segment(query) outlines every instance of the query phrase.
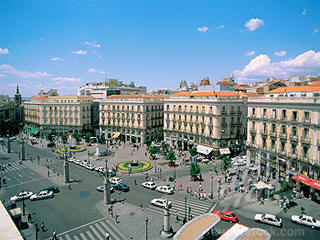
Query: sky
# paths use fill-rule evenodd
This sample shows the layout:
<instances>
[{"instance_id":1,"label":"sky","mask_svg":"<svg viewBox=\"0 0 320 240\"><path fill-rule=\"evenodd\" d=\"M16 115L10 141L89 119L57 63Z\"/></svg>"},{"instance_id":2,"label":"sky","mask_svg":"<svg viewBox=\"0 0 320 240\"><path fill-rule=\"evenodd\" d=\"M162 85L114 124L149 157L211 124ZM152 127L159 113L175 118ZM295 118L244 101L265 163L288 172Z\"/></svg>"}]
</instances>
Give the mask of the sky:
<instances>
[{"instance_id":1,"label":"sky","mask_svg":"<svg viewBox=\"0 0 320 240\"><path fill-rule=\"evenodd\" d=\"M307 75L320 75L320 0L226 0L222 1L200 0L1 0L0 5L0 93L12 96L18 83L23 97L36 96L42 87L46 91L52 88L57 88L60 95L75 95L78 87L88 82L103 81L107 78L117 78L125 83L134 82L136 86L147 86L147 90L168 89L177 89L181 80L197 84L205 77L209 77L212 84L234 74L236 83L247 84L264 80L272 76L278 78Z\"/></svg>"}]
</instances>

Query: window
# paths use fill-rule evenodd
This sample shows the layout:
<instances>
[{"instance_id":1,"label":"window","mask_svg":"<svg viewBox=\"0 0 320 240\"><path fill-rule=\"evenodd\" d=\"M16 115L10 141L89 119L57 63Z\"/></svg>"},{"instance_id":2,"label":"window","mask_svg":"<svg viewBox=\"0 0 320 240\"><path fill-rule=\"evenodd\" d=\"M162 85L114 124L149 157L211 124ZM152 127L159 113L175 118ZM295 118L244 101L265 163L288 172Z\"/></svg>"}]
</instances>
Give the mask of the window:
<instances>
[{"instance_id":1,"label":"window","mask_svg":"<svg viewBox=\"0 0 320 240\"><path fill-rule=\"evenodd\" d=\"M181 105L179 105L179 111L181 111Z\"/></svg>"},{"instance_id":2,"label":"window","mask_svg":"<svg viewBox=\"0 0 320 240\"><path fill-rule=\"evenodd\" d=\"M238 106L238 113L241 113L241 108L242 107Z\"/></svg>"},{"instance_id":3,"label":"window","mask_svg":"<svg viewBox=\"0 0 320 240\"><path fill-rule=\"evenodd\" d=\"M275 149L275 146L276 142L274 138L272 138L271 141L271 148L274 149Z\"/></svg>"},{"instance_id":4,"label":"window","mask_svg":"<svg viewBox=\"0 0 320 240\"><path fill-rule=\"evenodd\" d=\"M231 124L234 124L234 117L231 117Z\"/></svg>"},{"instance_id":5,"label":"window","mask_svg":"<svg viewBox=\"0 0 320 240\"><path fill-rule=\"evenodd\" d=\"M308 121L309 119L310 121L310 115L309 111L305 111L304 114L304 119Z\"/></svg>"},{"instance_id":6,"label":"window","mask_svg":"<svg viewBox=\"0 0 320 240\"><path fill-rule=\"evenodd\" d=\"M304 128L303 132L303 136L304 138L308 138L309 136L309 129L308 128Z\"/></svg>"},{"instance_id":7,"label":"window","mask_svg":"<svg viewBox=\"0 0 320 240\"><path fill-rule=\"evenodd\" d=\"M255 116L256 110L255 108L252 108L252 116Z\"/></svg>"},{"instance_id":8,"label":"window","mask_svg":"<svg viewBox=\"0 0 320 240\"><path fill-rule=\"evenodd\" d=\"M303 146L303 157L306 158L308 157L309 149L309 147L307 146Z\"/></svg>"},{"instance_id":9,"label":"window","mask_svg":"<svg viewBox=\"0 0 320 240\"><path fill-rule=\"evenodd\" d=\"M252 129L255 129L256 122L254 121L252 121Z\"/></svg>"},{"instance_id":10,"label":"window","mask_svg":"<svg viewBox=\"0 0 320 240\"><path fill-rule=\"evenodd\" d=\"M292 127L292 134L293 136L297 136L297 127Z\"/></svg>"},{"instance_id":11,"label":"window","mask_svg":"<svg viewBox=\"0 0 320 240\"><path fill-rule=\"evenodd\" d=\"M285 150L285 145L286 145L285 141L281 141L281 151L284 152Z\"/></svg>"},{"instance_id":12,"label":"window","mask_svg":"<svg viewBox=\"0 0 320 240\"><path fill-rule=\"evenodd\" d=\"M295 155L297 152L297 147L295 143L292 143L291 146L291 153Z\"/></svg>"},{"instance_id":13,"label":"window","mask_svg":"<svg viewBox=\"0 0 320 240\"><path fill-rule=\"evenodd\" d=\"M212 113L212 106L210 106L210 113Z\"/></svg>"},{"instance_id":14,"label":"window","mask_svg":"<svg viewBox=\"0 0 320 240\"><path fill-rule=\"evenodd\" d=\"M241 122L241 118L239 117L237 117L237 123L240 124Z\"/></svg>"},{"instance_id":15,"label":"window","mask_svg":"<svg viewBox=\"0 0 320 240\"><path fill-rule=\"evenodd\" d=\"M267 131L267 124L265 123L263 123L263 132L266 133Z\"/></svg>"},{"instance_id":16,"label":"window","mask_svg":"<svg viewBox=\"0 0 320 240\"><path fill-rule=\"evenodd\" d=\"M255 144L256 143L255 138L256 138L255 135L252 135L252 144Z\"/></svg>"},{"instance_id":17,"label":"window","mask_svg":"<svg viewBox=\"0 0 320 240\"><path fill-rule=\"evenodd\" d=\"M234 106L232 106L231 109L231 113L234 113Z\"/></svg>"},{"instance_id":18,"label":"window","mask_svg":"<svg viewBox=\"0 0 320 240\"><path fill-rule=\"evenodd\" d=\"M267 115L267 109L264 108L263 111L263 116L266 117Z\"/></svg>"},{"instance_id":19,"label":"window","mask_svg":"<svg viewBox=\"0 0 320 240\"><path fill-rule=\"evenodd\" d=\"M275 133L276 133L276 124L272 124L272 132Z\"/></svg>"},{"instance_id":20,"label":"window","mask_svg":"<svg viewBox=\"0 0 320 240\"><path fill-rule=\"evenodd\" d=\"M200 111L199 110L199 107L197 105L196 107L196 112Z\"/></svg>"},{"instance_id":21,"label":"window","mask_svg":"<svg viewBox=\"0 0 320 240\"><path fill-rule=\"evenodd\" d=\"M205 108L206 107L202 106L202 112L205 112Z\"/></svg>"},{"instance_id":22,"label":"window","mask_svg":"<svg viewBox=\"0 0 320 240\"><path fill-rule=\"evenodd\" d=\"M226 113L226 107L224 105L222 108L222 113Z\"/></svg>"},{"instance_id":23,"label":"window","mask_svg":"<svg viewBox=\"0 0 320 240\"><path fill-rule=\"evenodd\" d=\"M276 119L277 118L277 114L276 109L272 109L272 118Z\"/></svg>"},{"instance_id":24,"label":"window","mask_svg":"<svg viewBox=\"0 0 320 240\"><path fill-rule=\"evenodd\" d=\"M286 110L282 110L282 119L286 119L287 117Z\"/></svg>"},{"instance_id":25,"label":"window","mask_svg":"<svg viewBox=\"0 0 320 240\"><path fill-rule=\"evenodd\" d=\"M281 127L282 130L281 131L282 134L286 134L286 127L287 126L283 125Z\"/></svg>"}]
</instances>

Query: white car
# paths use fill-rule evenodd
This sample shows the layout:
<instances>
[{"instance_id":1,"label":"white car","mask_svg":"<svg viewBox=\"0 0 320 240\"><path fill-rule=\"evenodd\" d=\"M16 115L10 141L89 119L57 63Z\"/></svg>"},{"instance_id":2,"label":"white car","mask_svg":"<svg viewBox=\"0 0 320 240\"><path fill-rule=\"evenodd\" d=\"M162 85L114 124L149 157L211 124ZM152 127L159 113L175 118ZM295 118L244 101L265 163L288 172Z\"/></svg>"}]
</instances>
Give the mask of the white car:
<instances>
[{"instance_id":1,"label":"white car","mask_svg":"<svg viewBox=\"0 0 320 240\"><path fill-rule=\"evenodd\" d=\"M156 199L151 200L151 204L156 206L164 208L166 204L167 199L160 198L156 198ZM172 206L172 204L169 200L168 203L169 208L173 207Z\"/></svg>"},{"instance_id":2,"label":"white car","mask_svg":"<svg viewBox=\"0 0 320 240\"><path fill-rule=\"evenodd\" d=\"M319 220L315 220L312 216L303 215L297 216L299 215L292 215L291 219L292 221L293 222L294 222L304 225L310 226L312 228L320 228L320 222Z\"/></svg>"},{"instance_id":3,"label":"white car","mask_svg":"<svg viewBox=\"0 0 320 240\"><path fill-rule=\"evenodd\" d=\"M54 194L53 196L53 191L49 191L45 190L46 191L41 191L37 194L33 194L30 198L31 202L33 200L38 200L42 199L53 198Z\"/></svg>"},{"instance_id":4,"label":"white car","mask_svg":"<svg viewBox=\"0 0 320 240\"><path fill-rule=\"evenodd\" d=\"M34 194L31 192L23 191L17 194L17 195L10 198L11 201L18 201L24 199L28 199Z\"/></svg>"},{"instance_id":5,"label":"white car","mask_svg":"<svg viewBox=\"0 0 320 240\"><path fill-rule=\"evenodd\" d=\"M70 162L74 162L75 160L75 158L68 158L69 163Z\"/></svg>"},{"instance_id":6,"label":"white car","mask_svg":"<svg viewBox=\"0 0 320 240\"><path fill-rule=\"evenodd\" d=\"M95 166L92 164L88 164L90 165L86 165L85 167L90 170L94 170Z\"/></svg>"},{"instance_id":7,"label":"white car","mask_svg":"<svg viewBox=\"0 0 320 240\"><path fill-rule=\"evenodd\" d=\"M237 166L242 166L247 164L247 161L245 160L241 160L243 159L235 161L232 163L232 165Z\"/></svg>"},{"instance_id":8,"label":"white car","mask_svg":"<svg viewBox=\"0 0 320 240\"><path fill-rule=\"evenodd\" d=\"M147 181L149 182L145 182L141 184L143 187L153 190L156 189L157 185L153 182L151 181Z\"/></svg>"},{"instance_id":9,"label":"white car","mask_svg":"<svg viewBox=\"0 0 320 240\"><path fill-rule=\"evenodd\" d=\"M81 160L75 160L72 162L78 165L81 163Z\"/></svg>"},{"instance_id":10,"label":"white car","mask_svg":"<svg viewBox=\"0 0 320 240\"><path fill-rule=\"evenodd\" d=\"M109 179L109 182L113 184L117 184L122 183L122 180L120 178L116 177L113 177Z\"/></svg>"},{"instance_id":11,"label":"white car","mask_svg":"<svg viewBox=\"0 0 320 240\"><path fill-rule=\"evenodd\" d=\"M100 173L103 173L105 171L104 168L105 167L95 167L95 169L94 170Z\"/></svg>"},{"instance_id":12,"label":"white car","mask_svg":"<svg viewBox=\"0 0 320 240\"><path fill-rule=\"evenodd\" d=\"M78 165L85 167L87 166L88 162L85 160L84 160Z\"/></svg>"},{"instance_id":13,"label":"white car","mask_svg":"<svg viewBox=\"0 0 320 240\"><path fill-rule=\"evenodd\" d=\"M271 225L275 226L282 227L282 219L274 215L270 214L266 214L268 213L264 214L256 214L254 218L255 221Z\"/></svg>"},{"instance_id":14,"label":"white car","mask_svg":"<svg viewBox=\"0 0 320 240\"><path fill-rule=\"evenodd\" d=\"M173 188L172 188L169 186L158 186L155 191L160 192L167 194L173 194L173 190L174 192Z\"/></svg>"}]
</instances>

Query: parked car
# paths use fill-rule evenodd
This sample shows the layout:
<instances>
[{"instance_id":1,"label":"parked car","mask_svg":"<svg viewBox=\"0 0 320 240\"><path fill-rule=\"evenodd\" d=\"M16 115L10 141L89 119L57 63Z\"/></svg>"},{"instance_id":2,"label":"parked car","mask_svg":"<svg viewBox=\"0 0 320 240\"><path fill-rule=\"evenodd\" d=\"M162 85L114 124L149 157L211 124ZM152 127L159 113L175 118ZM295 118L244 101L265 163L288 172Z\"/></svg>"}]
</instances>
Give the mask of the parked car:
<instances>
[{"instance_id":1,"label":"parked car","mask_svg":"<svg viewBox=\"0 0 320 240\"><path fill-rule=\"evenodd\" d=\"M92 164L88 164L90 165L86 165L85 167L90 170L94 170L95 166Z\"/></svg>"},{"instance_id":2,"label":"parked car","mask_svg":"<svg viewBox=\"0 0 320 240\"><path fill-rule=\"evenodd\" d=\"M104 167L95 167L94 170L100 173L104 173L105 170Z\"/></svg>"},{"instance_id":3,"label":"parked car","mask_svg":"<svg viewBox=\"0 0 320 240\"><path fill-rule=\"evenodd\" d=\"M151 181L147 181L149 182L145 182L141 184L143 187L153 190L156 189L157 185L153 182Z\"/></svg>"},{"instance_id":4,"label":"parked car","mask_svg":"<svg viewBox=\"0 0 320 240\"><path fill-rule=\"evenodd\" d=\"M82 162L78 165L85 167L87 166L88 162L87 160L82 160Z\"/></svg>"},{"instance_id":5,"label":"parked car","mask_svg":"<svg viewBox=\"0 0 320 240\"><path fill-rule=\"evenodd\" d=\"M217 215L223 220L230 221L234 222L238 222L239 218L238 220L238 214L234 213L230 211L224 210L218 210L213 213Z\"/></svg>"},{"instance_id":6,"label":"parked car","mask_svg":"<svg viewBox=\"0 0 320 240\"><path fill-rule=\"evenodd\" d=\"M109 179L109 182L113 184L117 184L122 183L122 180L118 177L113 177Z\"/></svg>"},{"instance_id":7,"label":"parked car","mask_svg":"<svg viewBox=\"0 0 320 240\"><path fill-rule=\"evenodd\" d=\"M82 160L75 160L72 162L78 165L80 165L81 161Z\"/></svg>"},{"instance_id":8,"label":"parked car","mask_svg":"<svg viewBox=\"0 0 320 240\"><path fill-rule=\"evenodd\" d=\"M282 227L282 219L274 215L270 214L266 214L268 213L264 214L256 214L254 218L255 221L271 225L279 227Z\"/></svg>"},{"instance_id":9,"label":"parked car","mask_svg":"<svg viewBox=\"0 0 320 240\"><path fill-rule=\"evenodd\" d=\"M117 189L115 190L126 192L130 190L130 189L126 184L120 183L118 185L117 183L114 187L114 189Z\"/></svg>"},{"instance_id":10,"label":"parked car","mask_svg":"<svg viewBox=\"0 0 320 240\"><path fill-rule=\"evenodd\" d=\"M45 188L39 191L39 192L42 191L53 191L51 192L56 193L60 192L60 190L58 186L49 186Z\"/></svg>"},{"instance_id":11,"label":"parked car","mask_svg":"<svg viewBox=\"0 0 320 240\"><path fill-rule=\"evenodd\" d=\"M29 199L33 194L32 192L22 191L21 192L17 194L17 195L10 198L11 201L19 201L25 199Z\"/></svg>"},{"instance_id":12,"label":"parked car","mask_svg":"<svg viewBox=\"0 0 320 240\"><path fill-rule=\"evenodd\" d=\"M315 219L311 216L303 215L297 216L299 215L292 215L291 220L293 222L303 225L310 226L312 228L320 228L320 221Z\"/></svg>"},{"instance_id":13,"label":"parked car","mask_svg":"<svg viewBox=\"0 0 320 240\"><path fill-rule=\"evenodd\" d=\"M151 204L156 206L164 208L166 204L167 199L161 198L158 198L151 200ZM171 208L172 206L172 202L168 201L168 207Z\"/></svg>"},{"instance_id":14,"label":"parked car","mask_svg":"<svg viewBox=\"0 0 320 240\"><path fill-rule=\"evenodd\" d=\"M55 143L51 142L47 144L47 147L55 147Z\"/></svg>"},{"instance_id":15,"label":"parked car","mask_svg":"<svg viewBox=\"0 0 320 240\"><path fill-rule=\"evenodd\" d=\"M50 191L44 190L46 191L41 191L37 194L33 194L30 198L31 201L36 200L51 198L53 198L54 197L53 192L54 191Z\"/></svg>"},{"instance_id":16,"label":"parked car","mask_svg":"<svg viewBox=\"0 0 320 240\"><path fill-rule=\"evenodd\" d=\"M174 190L174 189L169 186L158 186L155 191L160 192L167 194L173 194Z\"/></svg>"},{"instance_id":17,"label":"parked car","mask_svg":"<svg viewBox=\"0 0 320 240\"><path fill-rule=\"evenodd\" d=\"M247 164L247 161L243 159L238 159L240 160L237 160L233 162L232 163L233 166L243 166Z\"/></svg>"},{"instance_id":18,"label":"parked car","mask_svg":"<svg viewBox=\"0 0 320 240\"><path fill-rule=\"evenodd\" d=\"M10 137L9 140L12 141L16 140L16 137L14 136L12 137Z\"/></svg>"},{"instance_id":19,"label":"parked car","mask_svg":"<svg viewBox=\"0 0 320 240\"><path fill-rule=\"evenodd\" d=\"M102 186L99 186L96 188L98 192L103 192L104 190L104 185L100 185ZM114 188L112 187L110 187L110 193L113 193L114 192Z\"/></svg>"}]
</instances>

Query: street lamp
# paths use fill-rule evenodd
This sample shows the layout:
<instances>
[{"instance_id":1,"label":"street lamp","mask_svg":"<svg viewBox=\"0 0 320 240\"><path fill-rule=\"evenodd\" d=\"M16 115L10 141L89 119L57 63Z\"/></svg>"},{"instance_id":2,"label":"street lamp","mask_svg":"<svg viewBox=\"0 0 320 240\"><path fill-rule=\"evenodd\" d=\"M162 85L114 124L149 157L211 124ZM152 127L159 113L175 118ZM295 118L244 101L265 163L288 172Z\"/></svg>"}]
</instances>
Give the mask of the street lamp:
<instances>
[{"instance_id":1,"label":"street lamp","mask_svg":"<svg viewBox=\"0 0 320 240\"><path fill-rule=\"evenodd\" d=\"M176 165L174 161L174 179L176 179Z\"/></svg>"},{"instance_id":2,"label":"street lamp","mask_svg":"<svg viewBox=\"0 0 320 240\"><path fill-rule=\"evenodd\" d=\"M187 196L185 193L185 219L187 219Z\"/></svg>"},{"instance_id":3,"label":"street lamp","mask_svg":"<svg viewBox=\"0 0 320 240\"><path fill-rule=\"evenodd\" d=\"M146 232L145 236L145 240L148 240L148 220L150 219L146 218L145 219L146 225L145 234Z\"/></svg>"},{"instance_id":4,"label":"street lamp","mask_svg":"<svg viewBox=\"0 0 320 240\"><path fill-rule=\"evenodd\" d=\"M107 205L111 205L111 206L108 207L112 208L112 203L111 200L110 191L109 174L108 167L107 165L108 161L106 158L105 162L105 166L104 179L104 203Z\"/></svg>"},{"instance_id":5,"label":"street lamp","mask_svg":"<svg viewBox=\"0 0 320 240\"><path fill-rule=\"evenodd\" d=\"M211 181L211 194L210 198L213 199L213 170L208 170L210 171Z\"/></svg>"}]
</instances>

